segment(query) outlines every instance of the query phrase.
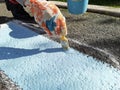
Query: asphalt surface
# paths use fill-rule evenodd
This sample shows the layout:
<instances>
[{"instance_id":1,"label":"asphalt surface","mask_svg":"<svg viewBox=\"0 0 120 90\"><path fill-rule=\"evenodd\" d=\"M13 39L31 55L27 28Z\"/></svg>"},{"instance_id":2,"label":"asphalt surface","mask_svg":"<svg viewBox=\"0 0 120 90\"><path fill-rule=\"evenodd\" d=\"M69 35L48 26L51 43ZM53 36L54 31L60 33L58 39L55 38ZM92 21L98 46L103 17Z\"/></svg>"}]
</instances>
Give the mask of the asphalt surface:
<instances>
[{"instance_id":1,"label":"asphalt surface","mask_svg":"<svg viewBox=\"0 0 120 90\"><path fill-rule=\"evenodd\" d=\"M72 48L70 48L66 51L61 48L61 44L54 41L36 33L32 31L28 28L24 27L19 23L11 21L11 22L4 24L1 25L0 32L0 52L1 50L0 54L0 70L3 70L17 85L24 90L119 90L120 88L120 82L119 84L120 78L120 71L115 68L109 66L108 64L100 62L100 61L94 58L84 54ZM11 90L15 90L17 89L13 89ZM20 89L16 87L18 89L16 90Z\"/></svg>"}]
</instances>

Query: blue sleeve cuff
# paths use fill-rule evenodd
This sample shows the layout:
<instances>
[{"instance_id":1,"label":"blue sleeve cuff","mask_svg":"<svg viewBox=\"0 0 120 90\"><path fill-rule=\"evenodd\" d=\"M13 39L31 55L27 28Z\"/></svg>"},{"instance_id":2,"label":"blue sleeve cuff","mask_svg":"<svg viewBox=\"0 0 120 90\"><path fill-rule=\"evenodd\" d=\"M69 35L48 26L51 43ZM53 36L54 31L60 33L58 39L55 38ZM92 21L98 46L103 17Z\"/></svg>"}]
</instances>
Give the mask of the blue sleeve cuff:
<instances>
[{"instance_id":1,"label":"blue sleeve cuff","mask_svg":"<svg viewBox=\"0 0 120 90\"><path fill-rule=\"evenodd\" d=\"M53 17L49 20L46 20L46 26L50 31L54 31L56 26L56 23L54 22L55 18L55 16Z\"/></svg>"}]
</instances>

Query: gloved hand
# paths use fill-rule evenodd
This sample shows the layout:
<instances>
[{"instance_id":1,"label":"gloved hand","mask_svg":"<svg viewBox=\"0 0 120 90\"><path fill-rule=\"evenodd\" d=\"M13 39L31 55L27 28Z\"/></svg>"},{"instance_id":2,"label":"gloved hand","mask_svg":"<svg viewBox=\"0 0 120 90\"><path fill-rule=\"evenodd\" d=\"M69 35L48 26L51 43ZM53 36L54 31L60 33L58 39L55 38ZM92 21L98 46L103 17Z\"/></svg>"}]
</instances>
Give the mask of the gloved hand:
<instances>
[{"instance_id":1,"label":"gloved hand","mask_svg":"<svg viewBox=\"0 0 120 90\"><path fill-rule=\"evenodd\" d=\"M68 50L69 46L68 40L65 36L61 36L60 40L62 47L64 50Z\"/></svg>"}]
</instances>

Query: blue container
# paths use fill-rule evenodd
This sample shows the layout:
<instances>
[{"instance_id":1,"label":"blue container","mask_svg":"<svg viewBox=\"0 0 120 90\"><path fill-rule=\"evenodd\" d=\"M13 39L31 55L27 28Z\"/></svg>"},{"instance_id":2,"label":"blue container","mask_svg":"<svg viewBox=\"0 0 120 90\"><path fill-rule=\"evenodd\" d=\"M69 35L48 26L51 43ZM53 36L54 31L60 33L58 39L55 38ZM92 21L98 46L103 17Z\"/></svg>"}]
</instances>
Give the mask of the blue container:
<instances>
[{"instance_id":1,"label":"blue container","mask_svg":"<svg viewBox=\"0 0 120 90\"><path fill-rule=\"evenodd\" d=\"M88 1L89 0L67 0L68 7L68 11L72 14L82 14L86 12L87 11Z\"/></svg>"}]
</instances>

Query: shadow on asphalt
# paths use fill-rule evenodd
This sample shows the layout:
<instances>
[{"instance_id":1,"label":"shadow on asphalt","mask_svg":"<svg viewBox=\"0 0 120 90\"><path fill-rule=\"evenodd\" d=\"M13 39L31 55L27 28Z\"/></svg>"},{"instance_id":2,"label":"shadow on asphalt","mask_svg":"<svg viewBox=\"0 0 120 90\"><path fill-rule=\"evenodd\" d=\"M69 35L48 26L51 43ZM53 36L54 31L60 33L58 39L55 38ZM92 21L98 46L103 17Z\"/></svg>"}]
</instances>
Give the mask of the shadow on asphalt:
<instances>
[{"instance_id":1,"label":"shadow on asphalt","mask_svg":"<svg viewBox=\"0 0 120 90\"><path fill-rule=\"evenodd\" d=\"M13 18L4 16L0 16L0 24L7 23L8 21L13 20Z\"/></svg>"},{"instance_id":2,"label":"shadow on asphalt","mask_svg":"<svg viewBox=\"0 0 120 90\"><path fill-rule=\"evenodd\" d=\"M85 21L88 19L86 18L76 18L66 17L67 22L74 22L72 21L76 22Z\"/></svg>"},{"instance_id":3,"label":"shadow on asphalt","mask_svg":"<svg viewBox=\"0 0 120 90\"><path fill-rule=\"evenodd\" d=\"M0 60L7 59L12 59L26 56L30 56L36 54L44 52L47 53L52 53L59 52L63 52L65 51L61 48L50 48L43 50L39 50L39 48L35 49L23 49L19 48L7 47L0 47L0 51L3 51L1 52L0 53Z\"/></svg>"},{"instance_id":4,"label":"shadow on asphalt","mask_svg":"<svg viewBox=\"0 0 120 90\"><path fill-rule=\"evenodd\" d=\"M28 56L32 55L37 54L40 52L39 49L22 49L18 48L6 47L0 47L0 51L3 51L1 52L0 53L0 60L7 59L11 59L21 57Z\"/></svg>"},{"instance_id":5,"label":"shadow on asphalt","mask_svg":"<svg viewBox=\"0 0 120 90\"><path fill-rule=\"evenodd\" d=\"M63 48L48 48L44 50L39 51L42 52L50 53L59 52L64 52Z\"/></svg>"},{"instance_id":6,"label":"shadow on asphalt","mask_svg":"<svg viewBox=\"0 0 120 90\"><path fill-rule=\"evenodd\" d=\"M4 0L0 0L0 3L5 3L5 1Z\"/></svg>"},{"instance_id":7,"label":"shadow on asphalt","mask_svg":"<svg viewBox=\"0 0 120 90\"><path fill-rule=\"evenodd\" d=\"M102 39L97 41L94 41L94 42L89 43L89 45L94 46L95 47L103 48L103 49L106 48L107 50L109 50L108 52L109 52L114 55L113 55L118 56L117 59L120 59L119 54L120 54L120 37L114 40L111 39ZM120 63L120 61L118 60L118 62ZM103 47L104 47L104 48Z\"/></svg>"},{"instance_id":8,"label":"shadow on asphalt","mask_svg":"<svg viewBox=\"0 0 120 90\"><path fill-rule=\"evenodd\" d=\"M26 27L22 27L18 25L16 24L15 27L13 23L8 23L9 29L10 27L12 31L9 33L11 37L19 39L32 37L35 36L39 35L37 34L32 32L30 33L29 34L27 29L24 28ZM24 34L23 32L24 29ZM17 28L16 26L17 25ZM22 31L22 29L23 29L23 30Z\"/></svg>"},{"instance_id":9,"label":"shadow on asphalt","mask_svg":"<svg viewBox=\"0 0 120 90\"><path fill-rule=\"evenodd\" d=\"M115 24L113 23L120 25L120 22L116 21L115 19L109 18L110 19L100 20L99 20L98 24Z\"/></svg>"}]
</instances>

